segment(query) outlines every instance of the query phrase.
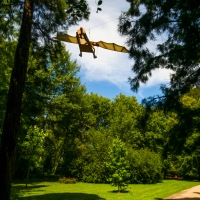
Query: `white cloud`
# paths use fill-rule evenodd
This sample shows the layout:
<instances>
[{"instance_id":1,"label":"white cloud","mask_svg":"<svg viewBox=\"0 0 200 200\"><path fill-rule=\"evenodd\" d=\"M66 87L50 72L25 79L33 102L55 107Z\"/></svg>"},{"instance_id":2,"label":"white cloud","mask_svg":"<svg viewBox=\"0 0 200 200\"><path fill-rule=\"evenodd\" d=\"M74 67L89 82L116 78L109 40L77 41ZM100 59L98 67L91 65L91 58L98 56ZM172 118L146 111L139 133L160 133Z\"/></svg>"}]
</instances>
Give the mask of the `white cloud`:
<instances>
[{"instance_id":1,"label":"white cloud","mask_svg":"<svg viewBox=\"0 0 200 200\"><path fill-rule=\"evenodd\" d=\"M125 53L120 53L99 48L96 49L97 58L95 60L92 54L87 53L83 53L83 57L79 57L79 49L78 45L66 43L66 47L71 54L73 59L76 59L78 63L81 67L82 72L84 81L96 82L103 81L107 81L113 84L118 86L120 89L124 88L125 90L129 90L130 86L128 82L128 78L135 76L131 70L134 61L129 59L129 55ZM88 37L93 41L97 41L102 40L106 42L112 42L124 46L126 38L119 35L117 31L118 18L122 10L125 11L128 9L129 5L126 1L122 0L108 1L103 2L102 6L102 11L96 14L96 5L94 0L88 3L92 6L91 11L90 20L86 21L80 22L79 26L74 26L69 29L68 34L75 36L77 30L80 26L84 28L87 32ZM153 85L165 83L169 82L169 76L170 72L165 69L158 69L152 72L152 76L146 85L142 85L141 87L149 87Z\"/></svg>"},{"instance_id":2,"label":"white cloud","mask_svg":"<svg viewBox=\"0 0 200 200\"><path fill-rule=\"evenodd\" d=\"M146 84L141 84L141 87L150 87L156 85L165 84L169 83L170 79L170 75L172 72L171 70L165 69L157 69L152 71L152 76L151 76Z\"/></svg>"}]
</instances>

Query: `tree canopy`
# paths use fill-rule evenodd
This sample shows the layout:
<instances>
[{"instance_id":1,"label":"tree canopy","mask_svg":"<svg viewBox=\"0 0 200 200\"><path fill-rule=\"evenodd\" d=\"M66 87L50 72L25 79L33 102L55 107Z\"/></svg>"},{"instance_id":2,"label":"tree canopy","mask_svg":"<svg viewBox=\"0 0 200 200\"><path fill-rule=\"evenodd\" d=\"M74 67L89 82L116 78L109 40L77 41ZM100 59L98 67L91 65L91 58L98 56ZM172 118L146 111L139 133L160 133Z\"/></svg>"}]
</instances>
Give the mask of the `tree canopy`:
<instances>
[{"instance_id":1,"label":"tree canopy","mask_svg":"<svg viewBox=\"0 0 200 200\"><path fill-rule=\"evenodd\" d=\"M174 91L185 92L192 86L199 86L200 67L199 69L200 56L200 2L196 0L175 1L167 0L157 0L153 1L141 0L127 0L130 4L129 10L121 15L119 23L119 32L123 35L127 36L127 42L130 49L130 57L134 59L133 72L135 73L135 77L129 79L132 90L137 91L141 83L146 83L155 69L160 68L164 68L172 70L170 83L167 87ZM154 43L156 49L150 49L148 46L149 42Z\"/></svg>"},{"instance_id":2,"label":"tree canopy","mask_svg":"<svg viewBox=\"0 0 200 200\"><path fill-rule=\"evenodd\" d=\"M108 178L113 176L113 181L121 184L120 179L127 175L127 181L131 183L156 183L162 180L163 175L167 176L176 175L186 178L192 178L199 179L199 122L199 89L194 89L181 97L181 106L179 112L163 112L163 110L153 108L150 112L148 117L146 117L146 108L137 102L136 97L128 97L122 94L111 100L95 94L86 94L86 91L78 76L79 67L75 62L70 60L70 55L62 46L60 53L53 54L55 48L51 48L52 54L46 61L40 53L41 49L38 49L39 53L30 51L27 78L23 95L20 133L18 145L15 178L23 179L27 177L45 177L55 175L62 175L66 177L75 178L80 181L98 183L108 183ZM117 137L122 141L127 149L127 157L123 160L120 159L116 160L118 156L113 156L114 161L118 161L115 167L119 167L116 172L110 171L107 164L111 162L109 150L113 148L112 143ZM5 81L0 90L4 94L5 88L8 88L8 81ZM9 70L2 66L2 74L10 75ZM126 171L121 172L124 168L125 162L130 163L126 167ZM1 56L6 57L7 53L5 50ZM10 51L12 57L13 51Z\"/></svg>"}]
</instances>

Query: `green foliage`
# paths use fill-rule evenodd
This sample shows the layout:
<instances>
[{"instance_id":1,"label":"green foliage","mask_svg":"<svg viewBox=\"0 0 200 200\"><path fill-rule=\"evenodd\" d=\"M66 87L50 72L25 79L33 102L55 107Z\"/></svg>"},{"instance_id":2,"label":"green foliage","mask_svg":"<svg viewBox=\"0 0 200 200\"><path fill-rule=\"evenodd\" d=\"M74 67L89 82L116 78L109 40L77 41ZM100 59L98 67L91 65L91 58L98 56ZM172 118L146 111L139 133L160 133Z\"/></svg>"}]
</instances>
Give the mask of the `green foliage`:
<instances>
[{"instance_id":1,"label":"green foliage","mask_svg":"<svg viewBox=\"0 0 200 200\"><path fill-rule=\"evenodd\" d=\"M88 19L90 13L88 4L86 0L76 1L69 0L68 3L68 7L67 11L68 17L68 23L71 24L77 24L77 22L82 20L83 19L89 20Z\"/></svg>"},{"instance_id":2,"label":"green foliage","mask_svg":"<svg viewBox=\"0 0 200 200\"><path fill-rule=\"evenodd\" d=\"M165 176L168 177L172 177L176 176L180 177L184 179L191 180L199 180L200 178L200 161L199 163L200 157L200 149L198 148L190 154L184 151L183 152L181 155L176 155L170 156L170 154L166 160L164 160L164 166Z\"/></svg>"},{"instance_id":3,"label":"green foliage","mask_svg":"<svg viewBox=\"0 0 200 200\"><path fill-rule=\"evenodd\" d=\"M0 58L1 56L0 65L0 104L0 136L2 130L4 117L5 113L6 104L6 100L9 86L9 82L12 68L13 64L14 56L14 52L16 47L16 43L14 42L3 42L0 37L0 47L2 44L2 47L0 49Z\"/></svg>"},{"instance_id":4,"label":"green foliage","mask_svg":"<svg viewBox=\"0 0 200 200\"><path fill-rule=\"evenodd\" d=\"M153 151L162 155L164 154L169 141L169 136L175 126L179 123L178 119L177 114L173 112L169 113L164 113L163 110L156 109L152 109L152 111L148 114L148 118L146 118L145 122L140 125L142 125L141 129L141 133L142 131L144 135L144 147L147 148L151 149Z\"/></svg>"},{"instance_id":5,"label":"green foliage","mask_svg":"<svg viewBox=\"0 0 200 200\"><path fill-rule=\"evenodd\" d=\"M182 153L179 157L178 155L178 167L180 176L187 179L196 179L200 180L200 149L199 145L200 141L200 133L196 131L194 131L191 136L189 136L186 140Z\"/></svg>"},{"instance_id":6,"label":"green foliage","mask_svg":"<svg viewBox=\"0 0 200 200\"><path fill-rule=\"evenodd\" d=\"M85 104L84 111L84 121L85 125L83 129L88 130L92 128L96 130L100 130L103 127L109 127L110 123L109 116L110 118L110 113L112 105L112 103L110 99L99 96L96 94L91 93L84 96L84 106Z\"/></svg>"},{"instance_id":7,"label":"green foliage","mask_svg":"<svg viewBox=\"0 0 200 200\"><path fill-rule=\"evenodd\" d=\"M42 157L44 150L44 140L45 136L43 130L41 130L36 126L32 126L30 127L29 128L27 134L21 146L21 152L22 157L28 164L26 171L27 171L26 177L29 178L29 175L30 171L37 170L37 171L41 170L43 162L43 155Z\"/></svg>"},{"instance_id":8,"label":"green foliage","mask_svg":"<svg viewBox=\"0 0 200 200\"><path fill-rule=\"evenodd\" d=\"M35 152L40 154L42 153L44 138L45 136L43 131L41 130L36 126L32 127L29 127L27 134L22 144L23 152L27 154L26 156L24 153L24 157L27 158L29 158L29 155L33 154L33 156Z\"/></svg>"},{"instance_id":9,"label":"green foliage","mask_svg":"<svg viewBox=\"0 0 200 200\"><path fill-rule=\"evenodd\" d=\"M178 165L179 161L178 157L172 154L171 154L167 156L168 157L164 159L163 162L163 170L165 178L170 178L178 175L179 177L180 175L179 169Z\"/></svg>"},{"instance_id":10,"label":"green foliage","mask_svg":"<svg viewBox=\"0 0 200 200\"><path fill-rule=\"evenodd\" d=\"M127 97L121 94L112 101L96 94L85 94L86 90L81 84L77 74L80 68L76 62L70 60L70 55L65 51L63 46L56 45L55 47L61 52L54 55L54 49L49 49L49 53L44 58L40 53L46 50L42 47L36 51L30 53L28 73L23 100L21 121L22 125L19 148L17 158L16 174L21 178L27 175L27 168L33 174L39 176L40 171L43 173L53 174L58 173L64 174L68 177L75 177L84 182L101 183L105 183L109 174L106 164L109 160L108 148L113 138L117 137L133 150L129 151L130 155L128 158L132 170L129 169L130 177L131 182L144 183L154 183L159 182L162 175L160 171L161 165L157 155L153 153L153 151L162 156L165 175L178 175L184 178L193 179L199 179L200 164L199 163L199 113L200 97L198 88L192 90L180 99L181 106L179 112L166 112L153 108L147 118L145 108L137 102L136 97ZM12 60L7 59L13 55L15 44L11 43L6 43L7 47L1 51L2 58L0 65L2 70L0 74L1 78L1 120L3 120L3 114L5 107L5 102L3 97L5 97L11 68L7 67L12 65ZM30 160L30 169L29 166L29 156L30 152L25 150L25 146L21 144L30 128L36 126L40 129L45 129L45 135L44 144L41 148L41 153L36 152ZM138 150L146 147L150 150L146 150ZM155 166L151 160L158 164ZM25 141L29 141L26 137Z\"/></svg>"},{"instance_id":11,"label":"green foliage","mask_svg":"<svg viewBox=\"0 0 200 200\"><path fill-rule=\"evenodd\" d=\"M64 170L64 174L71 177L75 177L82 181L87 182L95 182L93 183L102 182L106 182L106 175L107 175L104 162L107 158L107 148L111 139L110 134L107 130L110 122L109 119L111 103L109 99L103 97L96 94L85 94L82 99L80 114L80 118L77 123L79 127L77 134L73 134L72 140L70 140L68 147L65 148L64 162L64 166L69 166Z\"/></svg>"},{"instance_id":12,"label":"green foliage","mask_svg":"<svg viewBox=\"0 0 200 200\"><path fill-rule=\"evenodd\" d=\"M190 85L197 85L199 81L199 63L200 41L199 37L200 33L199 18L200 17L199 2L195 0L179 1L173 1L169 0L163 1L158 0L150 1L127 0L130 4L128 11L122 14L120 19L119 28L120 33L127 36L127 42L130 48L130 56L135 59L133 70L135 74L134 78L130 79L131 86L134 91L137 91L141 82L146 84L154 69L161 68L171 69L174 73L171 77L171 81L170 86L172 90L181 90L184 92L192 86ZM148 47L148 43L156 40L155 46L156 50Z\"/></svg>"},{"instance_id":13,"label":"green foliage","mask_svg":"<svg viewBox=\"0 0 200 200\"><path fill-rule=\"evenodd\" d=\"M128 158L130 165L130 169L129 167L130 173L130 183L141 183L148 184L157 183L161 181L162 179L162 163L161 159L159 155L147 149L135 150L129 149L129 154Z\"/></svg>"},{"instance_id":14,"label":"green foliage","mask_svg":"<svg viewBox=\"0 0 200 200\"><path fill-rule=\"evenodd\" d=\"M149 114L144 124L145 109L137 103L135 97L127 97L123 95L117 96L113 102L106 98L93 94L86 94L80 89L81 85L77 84L77 88L73 87L74 90L68 90L74 95L68 95L67 102L62 92L62 88L67 78L69 85L70 82L66 75L70 70L75 69L69 67L69 71L62 74L63 68L55 68L53 61L51 66L46 70L35 71L36 77L31 76L31 80L41 78L46 81L50 75L52 82L44 81L44 88L43 97L51 97L51 101L47 101L46 104L41 103L41 107L47 115L45 121L42 116L36 120L45 122L46 132L44 154L44 170L48 173L60 173L69 177L75 177L81 181L93 183L106 183L110 172L105 164L110 161L108 149L114 137L118 137L125 143L129 150L128 159L130 166L128 169L130 174L129 181L132 183L156 183L161 181L164 172L165 177L177 175L187 178L198 178L199 163L198 162L198 143L199 139L198 124L198 115L193 116L194 125L196 131L188 131L189 135L187 137L180 156L175 155L173 145L177 147L177 138L182 130L179 117L176 112L165 113L161 110L153 109ZM192 107L192 112L198 110L198 96L194 91L190 97L183 97L182 101L184 110L188 112L188 108ZM79 112L72 112L78 108ZM65 53L62 57L65 61ZM42 87L38 87L39 92ZM75 79L76 71L73 76ZM57 92L61 93L54 96ZM32 104L29 103L26 108ZM143 150L144 146L148 148ZM74 79L72 78L72 84Z\"/></svg>"},{"instance_id":15,"label":"green foliage","mask_svg":"<svg viewBox=\"0 0 200 200\"><path fill-rule=\"evenodd\" d=\"M92 129L91 130L84 134L84 138L81 140L77 138L76 141L76 148L75 150L77 154L77 156L72 162L70 168L71 174L76 177L80 180L85 182L98 183L103 183L107 182L107 176L108 176L106 167L105 163L108 159L108 147L111 143L111 139L109 135L107 134L106 130L96 131Z\"/></svg>"},{"instance_id":16,"label":"green foliage","mask_svg":"<svg viewBox=\"0 0 200 200\"><path fill-rule=\"evenodd\" d=\"M97 5L97 11L96 11L98 14L98 11L102 11L102 8L100 8L100 4L101 6L103 2L102 0L98 0Z\"/></svg>"},{"instance_id":17,"label":"green foliage","mask_svg":"<svg viewBox=\"0 0 200 200\"><path fill-rule=\"evenodd\" d=\"M67 6L64 0L43 1L31 0L27 0L20 2L19 1L9 6L1 6L0 11L0 27L4 29L1 32L8 34L12 32L15 28L19 33L19 37L12 33L10 38L18 38L18 40L13 65L12 75L10 81L7 103L1 140L0 155L0 174L1 180L0 185L0 195L4 200L9 200L12 176L15 163L16 146L17 146L20 129L20 122L22 101L26 78L29 58L29 51L32 46L32 53L36 52L41 55L46 62L50 52L54 48L54 54L56 54L58 49L55 47L56 45L54 40L52 40L52 36L59 31L66 31L69 25L70 24L75 23L79 20L88 17L88 7L84 8L83 12L84 16L81 16L77 19L67 20L68 15L66 11ZM85 0L72 2L75 4L86 2ZM39 48L42 46L42 50ZM9 37L4 38L8 39ZM1 42L2 37L0 39ZM2 48L1 43L0 46Z\"/></svg>"},{"instance_id":18,"label":"green foliage","mask_svg":"<svg viewBox=\"0 0 200 200\"><path fill-rule=\"evenodd\" d=\"M109 149L108 154L109 159L106 163L109 173L109 177L108 181L114 186L117 186L119 192L124 191L125 189L128 185L130 175L128 171L129 164L127 158L128 152L125 146L125 142L124 144L120 139L114 139Z\"/></svg>"},{"instance_id":19,"label":"green foliage","mask_svg":"<svg viewBox=\"0 0 200 200\"><path fill-rule=\"evenodd\" d=\"M36 123L42 121L44 122L46 136L45 145L46 150L45 155L48 165L48 172L55 174L60 165L62 167L64 152L68 146L76 135L81 125L81 120L82 100L85 93L85 87L80 84L80 78L76 76L80 68L75 61L71 61L69 53L65 51L64 46L60 46L60 53L54 54L54 49L51 49L51 53L47 60L43 60L41 57L37 57L37 61L34 56L29 69L28 79L26 85L27 90L25 92L23 109L26 118L29 117L33 120L33 115L29 116L30 110L35 112L36 104L38 109L35 118ZM44 62L41 66L40 61Z\"/></svg>"},{"instance_id":20,"label":"green foliage","mask_svg":"<svg viewBox=\"0 0 200 200\"><path fill-rule=\"evenodd\" d=\"M132 145L136 148L141 148L143 144L143 137L139 129L139 125L138 122L142 115L142 110L143 110L142 106L138 103L135 97L128 97L122 94L121 94L115 98L112 104L110 116L110 123L109 130L112 134L114 137L118 137L124 142L128 144L128 143Z\"/></svg>"}]
</instances>

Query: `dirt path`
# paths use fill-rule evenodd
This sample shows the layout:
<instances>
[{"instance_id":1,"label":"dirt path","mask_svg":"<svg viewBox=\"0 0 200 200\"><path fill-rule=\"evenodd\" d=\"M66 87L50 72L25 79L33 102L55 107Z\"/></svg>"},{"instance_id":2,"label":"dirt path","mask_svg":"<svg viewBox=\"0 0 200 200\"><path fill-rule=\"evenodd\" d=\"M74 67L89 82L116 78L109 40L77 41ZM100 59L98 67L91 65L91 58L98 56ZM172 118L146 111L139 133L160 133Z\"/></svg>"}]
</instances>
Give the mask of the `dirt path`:
<instances>
[{"instance_id":1,"label":"dirt path","mask_svg":"<svg viewBox=\"0 0 200 200\"><path fill-rule=\"evenodd\" d=\"M182 192L177 193L166 198L163 199L166 200L172 200L176 199L183 200L200 200L200 185L193 187L189 189L181 191Z\"/></svg>"}]
</instances>

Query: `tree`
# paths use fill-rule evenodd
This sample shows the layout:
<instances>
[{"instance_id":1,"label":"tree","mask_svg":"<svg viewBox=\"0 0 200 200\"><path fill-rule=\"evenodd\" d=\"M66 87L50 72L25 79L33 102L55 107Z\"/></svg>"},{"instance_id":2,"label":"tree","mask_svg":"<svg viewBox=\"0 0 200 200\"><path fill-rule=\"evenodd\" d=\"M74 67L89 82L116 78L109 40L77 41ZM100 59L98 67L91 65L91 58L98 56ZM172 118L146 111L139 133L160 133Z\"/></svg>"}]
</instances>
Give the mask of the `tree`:
<instances>
[{"instance_id":1,"label":"tree","mask_svg":"<svg viewBox=\"0 0 200 200\"><path fill-rule=\"evenodd\" d=\"M74 150L76 153L70 165L70 168L71 176L76 178L81 181L93 183L103 183L107 182L108 171L105 164L109 159L108 156L108 147L111 143L112 139L107 131L102 126L102 130L97 130L91 129L85 132L82 136L84 138L76 138L75 143L76 147Z\"/></svg>"},{"instance_id":2,"label":"tree","mask_svg":"<svg viewBox=\"0 0 200 200\"><path fill-rule=\"evenodd\" d=\"M171 117L172 123L170 129L165 127L166 133L166 137L161 136L157 142L164 142L162 155L166 162L170 165L166 160L176 160L176 154L181 153L188 138L195 128L192 124L196 124L196 120L192 120L199 114L198 109L192 110L184 107L182 103L182 95L192 88L198 88L200 71L199 65L200 59L200 26L199 22L200 14L200 2L195 0L178 1L164 0L147 1L127 0L130 4L129 10L121 15L119 23L119 32L123 35L127 36L127 43L130 48L130 57L135 60L133 67L135 77L129 79L132 90L137 91L141 83L146 83L149 79L155 69L162 68L168 69L172 71L169 85L161 87L164 96L150 98L142 102L147 108L146 117L148 114L148 110L152 110L158 108L164 111L166 116L170 114L165 111L171 111L175 114ZM150 138L154 137L152 141L148 140L149 146L156 146L160 148L162 145L154 145L156 134L149 129L155 129L154 130L162 128L156 125L155 128L151 120L148 121L144 116L144 120L147 125L145 134ZM154 43L156 48L149 48L149 43ZM188 103L192 99L187 97ZM196 160L196 152L193 156ZM171 154L172 159L167 157ZM185 159L187 162L189 159Z\"/></svg>"},{"instance_id":3,"label":"tree","mask_svg":"<svg viewBox=\"0 0 200 200\"><path fill-rule=\"evenodd\" d=\"M17 142L20 125L20 117L21 113L22 97L24 89L28 63L30 45L33 44L33 49L41 45L41 41L46 48L45 51L41 52L45 57L50 45L53 45L51 41L51 35L62 28L66 28L69 24L74 23L83 18L87 18L89 14L87 5L85 0L70 3L67 5L64 0L45 1L29 0L25 0L23 1L15 1L7 10L7 5L1 6L1 13L5 14L3 18L7 23L2 27L5 27L8 22L11 22L13 27L20 27L19 36L17 46L15 53L14 64L10 81L3 128L1 140L0 153L0 195L2 199L9 200L10 194L11 182L15 159ZM70 7L76 6L80 10L79 15L70 15L71 17L66 24L67 16L66 10L68 6ZM72 9L73 11L78 9ZM21 24L16 24L18 22Z\"/></svg>"},{"instance_id":4,"label":"tree","mask_svg":"<svg viewBox=\"0 0 200 200\"><path fill-rule=\"evenodd\" d=\"M112 105L110 99L99 96L96 94L90 93L92 94L89 94L84 96L85 105L85 111L84 115L85 123L85 127L84 125L85 130L92 128L96 130L98 130L103 127L109 127L110 122L109 119L111 107Z\"/></svg>"},{"instance_id":5,"label":"tree","mask_svg":"<svg viewBox=\"0 0 200 200\"><path fill-rule=\"evenodd\" d=\"M106 164L108 169L110 173L110 178L108 179L110 183L114 186L117 186L119 192L124 191L125 188L127 187L130 174L129 175L128 168L129 166L127 158L128 152L125 146L125 142L124 144L120 139L114 139L108 152L109 160Z\"/></svg>"},{"instance_id":6,"label":"tree","mask_svg":"<svg viewBox=\"0 0 200 200\"><path fill-rule=\"evenodd\" d=\"M187 178L199 179L199 174L200 168L199 161L199 143L200 139L199 118L200 95L199 88L194 88L187 93L181 96L180 101L180 108L176 111L174 121L173 117L169 122L174 125L166 136L166 142L163 151L164 169L165 175L178 175L182 177Z\"/></svg>"},{"instance_id":7,"label":"tree","mask_svg":"<svg viewBox=\"0 0 200 200\"><path fill-rule=\"evenodd\" d=\"M142 107L137 101L135 97L126 97L125 95L121 94L115 98L112 104L110 116L110 120L109 131L112 133L115 138L117 137L127 144L130 144L136 148L140 148L143 147L143 135L142 137L141 132L139 129L139 119L141 118L143 109Z\"/></svg>"},{"instance_id":8,"label":"tree","mask_svg":"<svg viewBox=\"0 0 200 200\"><path fill-rule=\"evenodd\" d=\"M181 97L182 109L180 113L179 114L179 128L177 133L178 137L182 136L180 141L180 138L179 141L179 146L181 146L181 151L177 152L181 155L179 156L178 157L179 161L179 165L178 166L180 175L185 178L196 179L200 180L200 161L199 163L200 155L199 153L200 151L199 145L200 141L200 125L199 120L200 112L199 114L200 108L200 89L198 88L194 88L187 93Z\"/></svg>"},{"instance_id":9,"label":"tree","mask_svg":"<svg viewBox=\"0 0 200 200\"><path fill-rule=\"evenodd\" d=\"M0 184L0 195L2 199L9 200L10 192L11 179L12 175L14 162L19 128L21 108L22 96L24 86L28 60L29 48L31 40L31 23L33 15L33 2L26 0L24 7L24 12L22 20L22 24L20 34L20 36L16 51L14 65L12 72L8 95L5 115L2 134L0 152L0 179L2 180Z\"/></svg>"},{"instance_id":10,"label":"tree","mask_svg":"<svg viewBox=\"0 0 200 200\"><path fill-rule=\"evenodd\" d=\"M2 131L4 118L5 110L6 99L8 91L9 83L10 76L13 64L14 51L16 46L16 43L14 42L0 42L1 46L5 46L1 48L0 49L0 58L1 56L0 65L0 86L1 84L0 91L0 130L0 136ZM6 46L6 49L5 47Z\"/></svg>"},{"instance_id":11,"label":"tree","mask_svg":"<svg viewBox=\"0 0 200 200\"><path fill-rule=\"evenodd\" d=\"M52 56L49 60L49 65L46 70L42 69L35 72L35 80L39 79L43 79L43 81L38 81L41 89L41 82L44 82L43 90L39 90L38 94L44 94L41 96L46 96L47 98L46 102L43 108L43 116L45 116L43 120L44 125L45 129L48 134L47 140L52 143L51 149L54 149L53 153L51 157L52 165L52 174L55 174L58 168L62 164L59 162L63 159L65 148L70 148L66 145L69 145L72 138L75 138L82 123L81 118L82 118L81 111L82 111L83 99L85 92L85 88L80 82L80 78L76 76L80 68L75 61L71 61L69 53L65 51L64 47L63 45L61 51L56 57ZM32 81L32 77L29 78L33 85L36 81ZM39 117L42 118L42 116Z\"/></svg>"},{"instance_id":12,"label":"tree","mask_svg":"<svg viewBox=\"0 0 200 200\"><path fill-rule=\"evenodd\" d=\"M160 154L160 155L164 156L164 154L167 154L167 149L166 147L171 144L169 144L169 136L172 131L174 131L173 129L178 123L177 115L176 114L172 112L164 113L163 110L153 109L152 110L148 115L149 115L147 119L146 120L145 125L141 123L141 130L144 140L144 146L145 148L149 148L150 150Z\"/></svg>"},{"instance_id":13,"label":"tree","mask_svg":"<svg viewBox=\"0 0 200 200\"><path fill-rule=\"evenodd\" d=\"M130 80L132 90L137 91L141 82L146 84L154 69L161 68L171 69L174 73L171 75L170 88L173 91L186 92L192 86L199 86L199 78L200 70L199 66L200 58L200 26L199 22L200 14L200 2L195 0L177 1L165 0L146 1L148 0L127 0L130 4L129 10L121 15L119 25L119 32L123 35L127 35L127 43L130 48L130 57L134 58L135 62L133 66L133 70L136 77L128 79ZM148 47L148 42L155 42L156 52ZM163 39L161 40L156 40L160 35ZM172 94L168 92L167 95Z\"/></svg>"},{"instance_id":14,"label":"tree","mask_svg":"<svg viewBox=\"0 0 200 200\"><path fill-rule=\"evenodd\" d=\"M22 157L28 162L26 178L26 187L27 187L30 171L34 169L35 168L41 167L42 158L42 154L44 150L43 143L44 145L44 138L45 136L43 131L41 130L36 126L32 127L32 125L29 129L24 141L23 140L22 147Z\"/></svg>"},{"instance_id":15,"label":"tree","mask_svg":"<svg viewBox=\"0 0 200 200\"><path fill-rule=\"evenodd\" d=\"M25 85L25 90L23 96L21 122L19 141L19 146L23 140L30 126L36 126L44 130L46 135L45 140L44 152L43 156L44 162L44 174L51 173L55 174L58 168L62 166L63 157L65 149L69 148L70 142L77 134L79 126L82 116L80 115L82 108L82 99L85 93L85 87L80 84L80 80L77 74L80 68L75 61L70 60L70 54L66 51L64 46L55 45L56 48L60 48L60 53L54 54L55 49L54 48L48 49L51 53L49 57L45 59L40 53L44 47L42 47L33 53L30 51L27 79ZM23 156L21 156L22 149L20 147L17 150L17 158L15 174L13 175L18 178L23 176L24 162Z\"/></svg>"},{"instance_id":16,"label":"tree","mask_svg":"<svg viewBox=\"0 0 200 200\"><path fill-rule=\"evenodd\" d=\"M81 103L81 107L82 107L80 111L81 115L79 122L80 126L77 134L73 134L74 136L72 142L73 142L70 146L71 148L67 147L64 159L65 161L65 175L75 177L82 181L87 182L106 182L106 172L105 163L104 163L107 158L107 148L109 145L112 138L108 130L109 126L109 117L111 106L111 100L103 97L96 94L90 93L92 94L85 94L83 98Z\"/></svg>"}]
</instances>

